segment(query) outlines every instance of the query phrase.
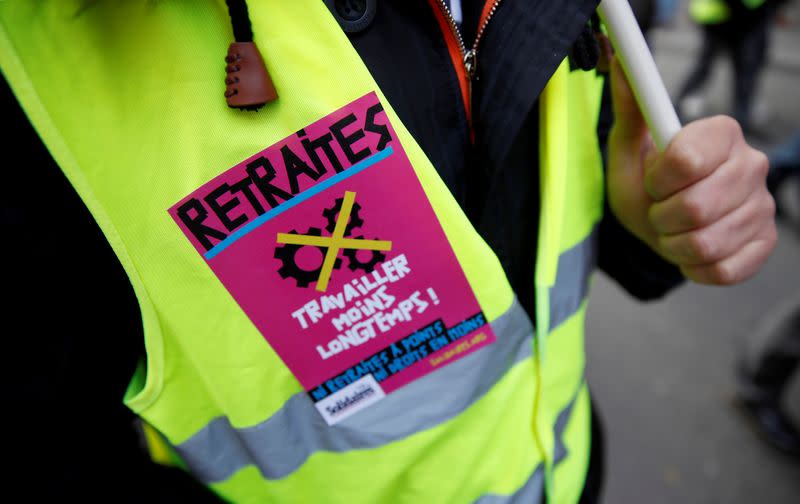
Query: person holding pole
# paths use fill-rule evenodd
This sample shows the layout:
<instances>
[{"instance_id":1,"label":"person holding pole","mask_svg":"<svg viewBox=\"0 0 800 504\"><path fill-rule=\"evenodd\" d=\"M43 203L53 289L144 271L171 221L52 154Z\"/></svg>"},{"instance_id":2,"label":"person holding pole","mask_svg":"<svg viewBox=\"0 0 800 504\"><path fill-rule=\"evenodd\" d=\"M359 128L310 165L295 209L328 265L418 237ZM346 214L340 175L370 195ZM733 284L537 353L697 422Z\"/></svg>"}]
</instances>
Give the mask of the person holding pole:
<instances>
[{"instance_id":1,"label":"person holding pole","mask_svg":"<svg viewBox=\"0 0 800 504\"><path fill-rule=\"evenodd\" d=\"M9 327L24 327L13 353L26 371L17 375L14 437L22 446L11 450L23 477L48 478L49 485L29 485L30 492L79 498L104 497L97 481L116 489L113 501L170 502L188 498L187 480L205 492L203 499L237 502L598 502L602 477L602 435L584 375L583 326L591 273L600 267L640 300L658 298L686 279L712 285L733 285L754 276L775 246L774 203L765 187L766 157L748 145L734 119L716 116L680 127L627 3L605 0L600 10L620 57L611 59L596 41L602 33L595 0L463 2L461 29L443 0L256 2L75 2L0 1L0 67L19 106L9 149L24 145L30 163L8 171L4 229L14 236L9 286L16 294ZM606 73L597 70L602 55L609 64L614 126L598 123ZM133 416L150 459L173 468L166 478L141 460L126 421Z\"/></svg>"}]
</instances>

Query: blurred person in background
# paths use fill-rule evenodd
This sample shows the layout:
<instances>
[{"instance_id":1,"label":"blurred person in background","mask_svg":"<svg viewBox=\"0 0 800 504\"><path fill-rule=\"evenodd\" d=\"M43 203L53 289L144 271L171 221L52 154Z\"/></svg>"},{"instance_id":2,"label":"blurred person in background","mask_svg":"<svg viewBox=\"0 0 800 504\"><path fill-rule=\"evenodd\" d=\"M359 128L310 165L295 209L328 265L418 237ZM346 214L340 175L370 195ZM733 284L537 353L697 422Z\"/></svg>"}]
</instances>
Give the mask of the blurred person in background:
<instances>
[{"instance_id":1,"label":"blurred person in background","mask_svg":"<svg viewBox=\"0 0 800 504\"><path fill-rule=\"evenodd\" d=\"M800 290L766 314L753 339L749 343L740 363L739 374L738 404L759 435L770 445L800 461L800 432L784 408L785 393L800 364ZM792 218L780 203L780 190L789 179L800 180L800 130L785 143L770 153L770 168L767 178L767 187L776 199L777 214L788 221ZM797 221L792 223L795 230L800 231Z\"/></svg>"},{"instance_id":2,"label":"blurred person in background","mask_svg":"<svg viewBox=\"0 0 800 504\"><path fill-rule=\"evenodd\" d=\"M702 116L704 105L702 90L708 79L713 63L721 52L729 52L733 61L733 115L739 122L745 132L752 131L753 123L753 99L761 73L765 65L768 47L769 32L775 10L784 0L690 0L689 15L702 29L703 43L696 62L680 90L678 97L678 112L684 122Z\"/></svg>"},{"instance_id":3,"label":"blurred person in background","mask_svg":"<svg viewBox=\"0 0 800 504\"><path fill-rule=\"evenodd\" d=\"M739 372L739 387L737 395L738 404L759 435L771 446L800 462L800 432L783 406L786 391L800 361L800 292L764 316L762 327L756 332L763 348L748 352L742 360Z\"/></svg>"}]
</instances>

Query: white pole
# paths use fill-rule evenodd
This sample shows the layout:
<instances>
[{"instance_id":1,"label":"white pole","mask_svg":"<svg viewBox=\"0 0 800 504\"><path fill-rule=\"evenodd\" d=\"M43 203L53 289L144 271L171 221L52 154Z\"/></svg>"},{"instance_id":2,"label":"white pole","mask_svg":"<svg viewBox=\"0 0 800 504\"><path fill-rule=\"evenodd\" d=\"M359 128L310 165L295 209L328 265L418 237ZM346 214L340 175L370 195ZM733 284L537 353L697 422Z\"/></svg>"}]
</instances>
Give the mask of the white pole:
<instances>
[{"instance_id":1,"label":"white pole","mask_svg":"<svg viewBox=\"0 0 800 504\"><path fill-rule=\"evenodd\" d=\"M663 150L681 127L679 120L643 35L627 0L602 0L599 9L600 17L607 28L617 57L618 57L659 150Z\"/></svg>"}]
</instances>

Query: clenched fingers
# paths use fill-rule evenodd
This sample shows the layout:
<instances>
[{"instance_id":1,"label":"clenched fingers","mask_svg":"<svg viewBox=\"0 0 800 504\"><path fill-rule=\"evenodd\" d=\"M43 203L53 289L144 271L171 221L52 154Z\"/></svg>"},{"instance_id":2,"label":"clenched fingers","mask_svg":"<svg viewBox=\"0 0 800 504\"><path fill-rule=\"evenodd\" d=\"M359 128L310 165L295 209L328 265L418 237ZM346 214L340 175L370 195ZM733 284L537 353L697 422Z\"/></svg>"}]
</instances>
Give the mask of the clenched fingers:
<instances>
[{"instance_id":1,"label":"clenched fingers","mask_svg":"<svg viewBox=\"0 0 800 504\"><path fill-rule=\"evenodd\" d=\"M658 253L678 266L687 278L700 283L726 285L740 282L752 276L763 264L774 247L777 235L774 220L775 202L767 190L765 181L769 166L765 155L747 144L738 125L733 119L721 116L690 123L678 133L665 151L644 161L644 188L652 201L646 213L651 239Z\"/></svg>"},{"instance_id":2,"label":"clenched fingers","mask_svg":"<svg viewBox=\"0 0 800 504\"><path fill-rule=\"evenodd\" d=\"M728 160L735 148L744 142L741 129L736 121L727 116L718 116L688 124L678 132L662 154L656 158L654 162L645 167L644 185L649 195L656 201L661 201L680 191L693 185L716 172L719 167Z\"/></svg>"},{"instance_id":3,"label":"clenched fingers","mask_svg":"<svg viewBox=\"0 0 800 504\"><path fill-rule=\"evenodd\" d=\"M712 264L693 266L681 266L681 272L688 278L699 283L717 285L732 285L746 280L755 274L767 259L772 251L777 240L777 234L774 226L765 226L757 237L749 242L733 255Z\"/></svg>"},{"instance_id":4,"label":"clenched fingers","mask_svg":"<svg viewBox=\"0 0 800 504\"><path fill-rule=\"evenodd\" d=\"M765 239L764 228L771 229L774 212L774 201L765 188L755 193L736 209L707 226L675 234L659 235L659 248L662 255L676 264L683 266L713 265L735 255L751 242Z\"/></svg>"},{"instance_id":5,"label":"clenched fingers","mask_svg":"<svg viewBox=\"0 0 800 504\"><path fill-rule=\"evenodd\" d=\"M742 153L727 160L717 169L700 181L672 195L666 199L652 205L648 213L649 220L654 229L661 235L679 234L709 226L746 204L749 199L765 199L766 194L762 194L765 190L764 182L768 169L768 159L762 152L752 149L744 149Z\"/></svg>"}]
</instances>

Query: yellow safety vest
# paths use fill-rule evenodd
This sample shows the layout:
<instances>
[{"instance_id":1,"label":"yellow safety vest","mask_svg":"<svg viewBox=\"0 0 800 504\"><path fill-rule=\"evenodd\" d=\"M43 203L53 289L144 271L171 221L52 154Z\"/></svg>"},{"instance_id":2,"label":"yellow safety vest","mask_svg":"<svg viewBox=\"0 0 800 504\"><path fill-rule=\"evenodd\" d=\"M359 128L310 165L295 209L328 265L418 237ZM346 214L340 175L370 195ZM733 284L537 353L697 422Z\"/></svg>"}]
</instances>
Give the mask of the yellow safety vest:
<instances>
[{"instance_id":1,"label":"yellow safety vest","mask_svg":"<svg viewBox=\"0 0 800 504\"><path fill-rule=\"evenodd\" d=\"M730 8L725 0L692 0L689 5L689 13L693 20L700 24L718 24L729 20L731 15ZM742 4L749 9L753 10L764 4L765 0L741 0Z\"/></svg>"},{"instance_id":2,"label":"yellow safety vest","mask_svg":"<svg viewBox=\"0 0 800 504\"><path fill-rule=\"evenodd\" d=\"M231 34L224 2L86 2L82 0L35 2L21 0L0 2L0 66L40 136L101 227L130 278L141 308L147 356L130 385L124 402L150 426L151 440L162 439L169 455L226 500L244 502L536 502L546 491L550 502L575 503L582 491L589 454L589 400L585 383L583 326L590 273L594 266L595 230L603 208L602 167L595 130L602 82L594 73L573 72L562 62L540 97L541 216L536 263L537 334L509 285L497 258L476 232L418 145L404 126L322 1L250 2L250 21L281 98L255 113L228 109L222 96L223 58ZM397 137L388 144L397 160L402 150L413 168L408 171L446 236L441 254L455 257L453 271L463 271L463 288L487 321L482 333L497 339L459 357L465 346L449 346L421 363L435 368L331 426L315 408L316 397L294 374L258 320L258 310L246 305L182 226L173 210L198 190L263 152L275 152L288 139L362 99L383 110ZM236 229L234 206L261 196L241 190L234 203L230 192L215 200L217 211ZM344 193L354 176L286 211L284 215L298 220L306 206ZM393 199L398 187L360 188L355 198ZM271 289L291 297L298 287L279 278ZM264 240L265 260L271 269L275 241ZM349 274L344 266L331 270L331 284ZM442 310L457 292L437 291ZM349 407L359 397L351 396L328 411ZM391 230L382 230L380 239L392 239ZM279 294L263 302L284 303ZM244 247L246 237L228 248Z\"/></svg>"}]
</instances>

